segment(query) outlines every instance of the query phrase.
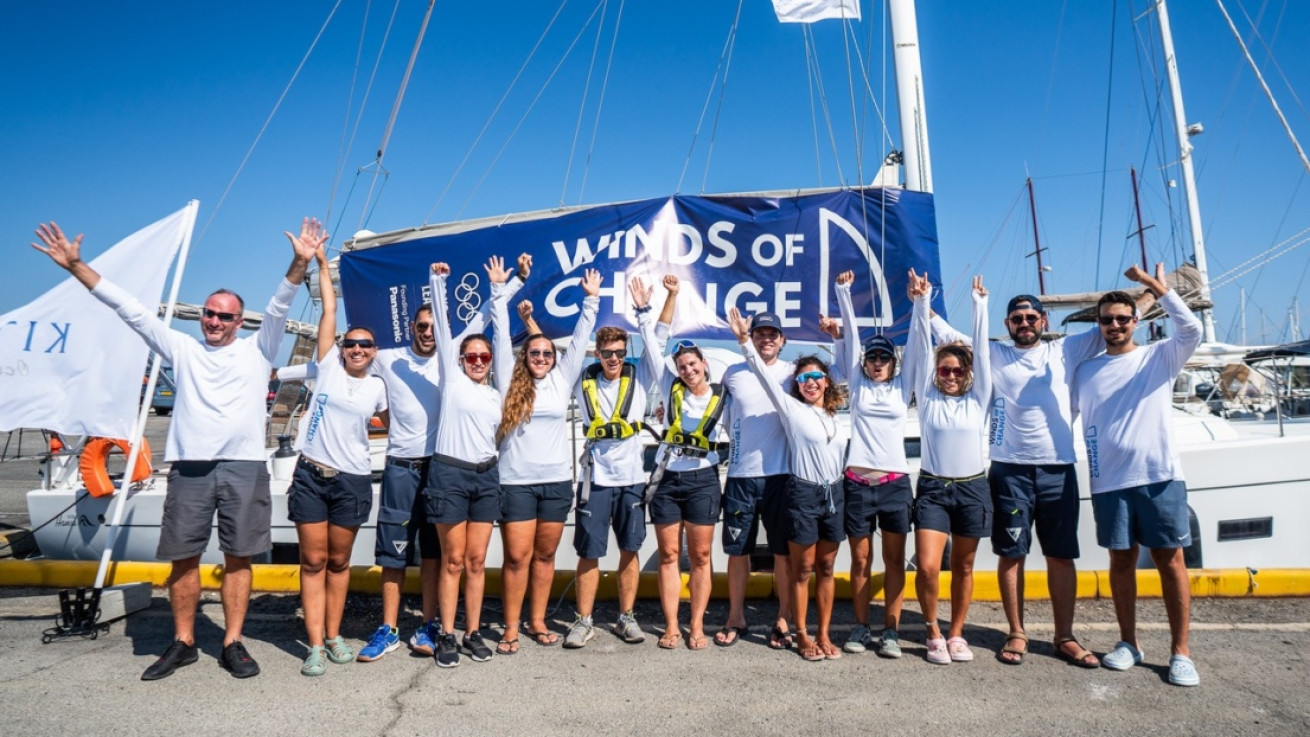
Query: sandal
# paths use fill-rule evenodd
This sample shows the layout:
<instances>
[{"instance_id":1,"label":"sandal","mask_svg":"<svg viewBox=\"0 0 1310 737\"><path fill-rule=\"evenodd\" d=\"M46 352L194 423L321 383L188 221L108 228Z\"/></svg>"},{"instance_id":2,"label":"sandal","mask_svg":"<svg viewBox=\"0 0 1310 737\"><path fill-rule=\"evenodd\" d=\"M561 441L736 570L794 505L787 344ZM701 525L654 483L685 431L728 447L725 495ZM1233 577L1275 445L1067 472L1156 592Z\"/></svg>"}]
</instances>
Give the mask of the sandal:
<instances>
[{"instance_id":1,"label":"sandal","mask_svg":"<svg viewBox=\"0 0 1310 737\"><path fill-rule=\"evenodd\" d=\"M523 633L539 646L548 647L553 646L558 644L560 640L559 636L555 633L548 630L537 632L527 630Z\"/></svg>"},{"instance_id":2,"label":"sandal","mask_svg":"<svg viewBox=\"0 0 1310 737\"><path fill-rule=\"evenodd\" d=\"M680 633L675 630L665 631L665 634L658 640L658 646L663 649L671 650L677 648L681 637Z\"/></svg>"},{"instance_id":3,"label":"sandal","mask_svg":"<svg viewBox=\"0 0 1310 737\"><path fill-rule=\"evenodd\" d=\"M803 659L809 662L817 662L825 660L826 656L820 646L815 641L811 640L808 644L797 644L798 652Z\"/></svg>"},{"instance_id":4,"label":"sandal","mask_svg":"<svg viewBox=\"0 0 1310 737\"><path fill-rule=\"evenodd\" d=\"M323 675L326 671L327 666L324 646L318 645L316 646L310 646L307 656L302 665L301 671L302 675L314 677Z\"/></svg>"},{"instance_id":5,"label":"sandal","mask_svg":"<svg viewBox=\"0 0 1310 737\"><path fill-rule=\"evenodd\" d=\"M927 662L934 664L950 664L951 658L947 648L947 643L945 639L939 637L937 638L928 638L925 643L927 647L926 656Z\"/></svg>"},{"instance_id":6,"label":"sandal","mask_svg":"<svg viewBox=\"0 0 1310 737\"><path fill-rule=\"evenodd\" d=\"M842 650L830 642L818 644L826 660L835 660L842 657Z\"/></svg>"},{"instance_id":7,"label":"sandal","mask_svg":"<svg viewBox=\"0 0 1310 737\"><path fill-rule=\"evenodd\" d=\"M974 655L967 642L963 637L953 637L946 640L947 649L951 660L957 662L968 662L974 660Z\"/></svg>"},{"instance_id":8,"label":"sandal","mask_svg":"<svg viewBox=\"0 0 1310 737\"><path fill-rule=\"evenodd\" d=\"M338 664L343 664L351 662L355 659L355 653L351 647L346 643L342 637L338 636L339 637L326 639L324 645L328 659L332 662Z\"/></svg>"},{"instance_id":9,"label":"sandal","mask_svg":"<svg viewBox=\"0 0 1310 737\"><path fill-rule=\"evenodd\" d=\"M715 634L714 642L717 646L724 647L730 647L738 643L745 635L749 634L749 627L725 626Z\"/></svg>"},{"instance_id":10,"label":"sandal","mask_svg":"<svg viewBox=\"0 0 1310 737\"><path fill-rule=\"evenodd\" d=\"M1072 636L1058 638L1055 642L1056 653L1060 658L1073 665L1087 669L1099 668L1101 664L1095 654L1085 648ZM1077 648L1077 652L1071 653L1063 647L1071 643Z\"/></svg>"},{"instance_id":11,"label":"sandal","mask_svg":"<svg viewBox=\"0 0 1310 737\"><path fill-rule=\"evenodd\" d=\"M511 639L501 639L497 644L495 651L497 655L509 656L518 653L519 649L519 638L513 638Z\"/></svg>"},{"instance_id":12,"label":"sandal","mask_svg":"<svg viewBox=\"0 0 1310 737\"><path fill-rule=\"evenodd\" d=\"M708 639L702 634L698 635L689 635L687 639L687 646L689 650L696 651L705 649L708 645Z\"/></svg>"},{"instance_id":13,"label":"sandal","mask_svg":"<svg viewBox=\"0 0 1310 737\"><path fill-rule=\"evenodd\" d=\"M792 633L775 625L770 632L770 638L768 642L768 648L776 650L783 650L790 649L794 643L794 639Z\"/></svg>"},{"instance_id":14,"label":"sandal","mask_svg":"<svg viewBox=\"0 0 1310 737\"><path fill-rule=\"evenodd\" d=\"M1006 636L1006 640L1004 646L998 654L997 659L1004 664L1013 665L1021 665L1027 652L1029 639L1024 632L1012 631ZM1019 647L1013 647L1009 643L1016 640L1023 644Z\"/></svg>"}]
</instances>

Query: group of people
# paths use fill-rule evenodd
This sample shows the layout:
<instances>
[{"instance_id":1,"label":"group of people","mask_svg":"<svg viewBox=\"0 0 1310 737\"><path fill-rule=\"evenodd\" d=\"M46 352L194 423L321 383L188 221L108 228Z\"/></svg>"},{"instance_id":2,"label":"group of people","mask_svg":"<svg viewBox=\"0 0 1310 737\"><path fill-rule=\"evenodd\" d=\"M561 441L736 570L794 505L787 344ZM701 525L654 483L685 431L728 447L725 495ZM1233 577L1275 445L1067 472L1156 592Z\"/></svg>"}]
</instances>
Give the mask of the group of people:
<instances>
[{"instance_id":1,"label":"group of people","mask_svg":"<svg viewBox=\"0 0 1310 737\"><path fill-rule=\"evenodd\" d=\"M1009 344L988 341L988 291L974 278L970 334L958 333L932 312L929 275L908 273L912 313L904 352L882 333L861 341L852 300L853 272L835 279L841 320L821 317L820 328L835 340L832 365L813 354L786 362L784 322L773 313L727 315L745 360L717 377L694 341L675 342L670 372L665 362L680 284L666 275L661 312L653 315L653 286L636 277L627 286L645 354L629 362L630 335L615 325L595 330L594 364L585 362L599 307L600 275L588 269L579 282L585 299L565 353L537 329L527 303L517 309L530 333L515 356L508 307L532 268L525 254L512 272L498 256L487 261L492 300L460 336L453 335L446 300L447 264L431 265L431 301L413 315L410 345L382 350L368 327L352 326L337 341L336 298L329 278L319 280L323 303L315 360L300 371L318 382L295 442L300 454L288 494L288 516L298 529L307 654L301 673L320 676L329 662L374 661L400 648L399 613L405 567L420 563L423 622L407 643L443 667L518 653L522 637L544 646L584 647L595 635L595 600L612 530L619 549L617 637L631 644L646 639L634 609L647 514L658 544L659 595L665 620L659 647L704 649L715 526L728 559L729 616L712 641L729 648L746 635L745 587L760 526L772 554L778 606L767 644L818 661L871 650L898 658L908 536L915 533L917 596L924 619L927 662L943 665L975 658L964 635L977 545L987 536L1000 560L998 574L1009 631L998 659L1017 666L1027 655L1023 580L1034 527L1046 559L1058 655L1079 666L1127 669L1143 659L1135 627L1136 551L1145 544L1160 574L1171 629L1170 681L1181 686L1200 683L1188 647L1189 586L1181 550L1189 543L1185 488L1169 425L1172 380L1200 341L1200 324L1163 279L1134 266L1125 274L1155 296L1176 325L1175 336L1145 346L1134 343L1139 307L1127 292L1108 292L1097 305L1099 329L1048 342L1041 299L1021 294L1006 305ZM165 453L170 469L158 558L171 561L174 641L141 678L157 680L198 659L193 622L200 589L198 566L216 512L225 568L222 591L226 628L221 662L238 678L260 672L241 641L253 557L271 549L269 476L265 466L263 395L291 301L312 260L327 274L323 226L306 217L298 234L286 233L295 255L256 335L238 340L244 304L227 289L209 295L201 317L202 341L164 327L149 309L97 274L80 257L81 235L70 241L54 222L40 227L36 247L85 285L173 365L179 390ZM1098 544L1108 548L1121 641L1100 660L1073 637L1079 503L1072 420L1082 415ZM355 534L373 511L367 428L375 415L389 428L377 524L376 562L382 569L382 623L357 654L340 633ZM572 511L577 558L576 618L562 639L546 620L556 551ZM481 636L486 556L495 523L501 524L504 629L494 646ZM836 556L843 540L850 543L855 624L840 648L831 634ZM869 621L873 532L881 534L885 607L880 628ZM913 489L904 440L910 404L918 404L922 466ZM576 484L570 448L569 406L576 399L587 437ZM938 626L939 578L949 542L950 629ZM689 561L690 618L684 633L679 617L683 544ZM659 438L653 474L643 468L643 434ZM837 411L849 401L850 443L838 430ZM806 629L813 576L817 631ZM659 423L646 420L654 396L662 404ZM722 440L727 442L727 483L720 482ZM462 582L464 636L455 637Z\"/></svg>"}]
</instances>

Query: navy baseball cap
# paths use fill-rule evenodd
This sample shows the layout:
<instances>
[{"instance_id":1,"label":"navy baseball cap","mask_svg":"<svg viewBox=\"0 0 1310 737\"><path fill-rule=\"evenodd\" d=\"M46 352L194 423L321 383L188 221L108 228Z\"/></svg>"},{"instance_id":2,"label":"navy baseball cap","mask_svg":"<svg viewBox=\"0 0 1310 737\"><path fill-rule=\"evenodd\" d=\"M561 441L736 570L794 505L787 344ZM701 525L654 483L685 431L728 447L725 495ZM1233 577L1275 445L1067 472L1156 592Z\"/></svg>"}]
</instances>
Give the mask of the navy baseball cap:
<instances>
[{"instance_id":1,"label":"navy baseball cap","mask_svg":"<svg viewBox=\"0 0 1310 737\"><path fill-rule=\"evenodd\" d=\"M1017 309L1023 309L1026 302L1027 308L1041 313L1045 313L1041 300L1032 295L1021 294L1014 297L1008 302L1006 312L1007 315Z\"/></svg>"},{"instance_id":2,"label":"navy baseball cap","mask_svg":"<svg viewBox=\"0 0 1310 737\"><path fill-rule=\"evenodd\" d=\"M754 315L749 332L753 333L757 328L771 328L776 330L781 334L784 332L781 320L777 315L771 312L761 312Z\"/></svg>"},{"instance_id":3,"label":"navy baseball cap","mask_svg":"<svg viewBox=\"0 0 1310 737\"><path fill-rule=\"evenodd\" d=\"M863 355L867 357L873 352L880 351L895 356L895 347L893 342L884 335L879 334L867 339L863 344Z\"/></svg>"}]
</instances>

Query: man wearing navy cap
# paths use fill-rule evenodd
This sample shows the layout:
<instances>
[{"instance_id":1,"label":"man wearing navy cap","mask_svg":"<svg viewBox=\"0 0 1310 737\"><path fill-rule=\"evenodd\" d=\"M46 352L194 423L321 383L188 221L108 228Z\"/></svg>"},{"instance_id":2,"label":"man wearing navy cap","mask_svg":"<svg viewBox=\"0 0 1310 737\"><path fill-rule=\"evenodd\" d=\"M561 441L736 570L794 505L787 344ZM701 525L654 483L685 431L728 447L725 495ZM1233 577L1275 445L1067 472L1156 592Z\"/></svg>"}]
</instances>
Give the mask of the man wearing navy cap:
<instances>
[{"instance_id":1,"label":"man wearing navy cap","mask_svg":"<svg viewBox=\"0 0 1310 737\"><path fill-rule=\"evenodd\" d=\"M1034 523L1047 565L1047 575L1055 628L1055 650L1059 657L1086 669L1100 666L1096 656L1078 643L1072 632L1076 591L1075 559L1079 556L1078 538L1079 500L1074 451L1069 380L1076 365L1104 351L1105 343L1098 329L1048 342L1041 341L1048 322L1040 298L1026 294L1011 298L1006 309L1006 325L1013 344L989 342L993 388L988 439L991 463L988 474L994 510L991 544L998 559L998 580L1010 632L998 657L1003 663L1019 665L1028 651L1024 624L1024 563L1030 548ZM952 329L940 316L933 316L933 334L938 343L970 340Z\"/></svg>"}]
</instances>

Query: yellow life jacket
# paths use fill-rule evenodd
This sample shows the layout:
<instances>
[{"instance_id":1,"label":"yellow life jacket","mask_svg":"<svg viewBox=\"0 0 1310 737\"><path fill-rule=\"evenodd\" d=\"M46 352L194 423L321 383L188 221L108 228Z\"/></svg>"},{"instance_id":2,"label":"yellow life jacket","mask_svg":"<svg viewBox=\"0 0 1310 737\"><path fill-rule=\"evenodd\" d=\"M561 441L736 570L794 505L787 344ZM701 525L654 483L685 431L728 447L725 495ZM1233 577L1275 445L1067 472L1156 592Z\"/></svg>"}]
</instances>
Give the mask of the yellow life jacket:
<instances>
[{"instance_id":1,"label":"yellow life jacket","mask_svg":"<svg viewBox=\"0 0 1310 737\"><path fill-rule=\"evenodd\" d=\"M662 441L667 444L680 447L685 455L704 456L713 448L709 437L726 407L726 389L719 383L710 383L712 394L705 412L696 428L688 432L683 429L681 409L687 386L680 379L675 379L672 385L668 402L669 422Z\"/></svg>"}]
</instances>

